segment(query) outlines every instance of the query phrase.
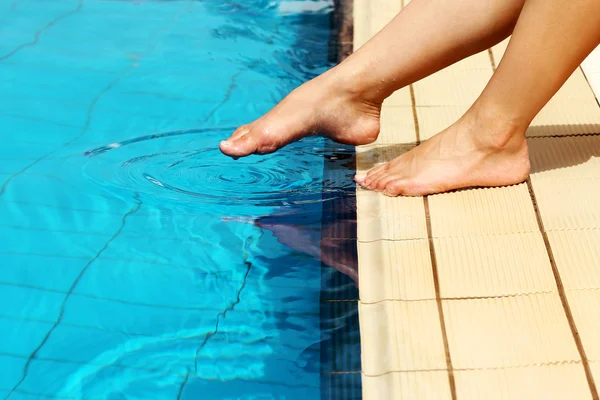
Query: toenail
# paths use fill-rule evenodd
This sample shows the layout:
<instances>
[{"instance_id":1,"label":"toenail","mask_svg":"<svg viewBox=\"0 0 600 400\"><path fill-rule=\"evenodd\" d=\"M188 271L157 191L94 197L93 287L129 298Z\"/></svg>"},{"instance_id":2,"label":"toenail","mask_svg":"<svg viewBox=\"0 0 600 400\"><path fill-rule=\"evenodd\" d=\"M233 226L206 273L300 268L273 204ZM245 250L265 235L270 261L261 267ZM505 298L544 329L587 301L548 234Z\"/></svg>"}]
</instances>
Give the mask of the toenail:
<instances>
[{"instance_id":1,"label":"toenail","mask_svg":"<svg viewBox=\"0 0 600 400\"><path fill-rule=\"evenodd\" d=\"M363 179L365 179L367 175L365 174L359 174L355 175L355 180L360 182L365 180Z\"/></svg>"}]
</instances>

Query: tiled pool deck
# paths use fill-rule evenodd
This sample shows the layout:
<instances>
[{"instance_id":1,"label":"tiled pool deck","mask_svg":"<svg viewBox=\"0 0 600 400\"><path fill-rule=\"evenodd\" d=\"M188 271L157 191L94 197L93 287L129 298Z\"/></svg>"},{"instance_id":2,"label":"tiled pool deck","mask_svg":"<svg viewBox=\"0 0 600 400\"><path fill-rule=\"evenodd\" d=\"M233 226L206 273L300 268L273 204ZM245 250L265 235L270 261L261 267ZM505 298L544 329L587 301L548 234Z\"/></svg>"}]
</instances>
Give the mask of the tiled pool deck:
<instances>
[{"instance_id":1,"label":"tiled pool deck","mask_svg":"<svg viewBox=\"0 0 600 400\"><path fill-rule=\"evenodd\" d=\"M528 133L533 173L526 183L504 188L472 189L420 198L391 198L358 189L358 251L361 288L359 309L361 330L363 394L365 400L396 399L597 399L600 382L600 189L600 107L591 86L600 92L599 55L594 55L584 65L588 78L579 68L535 120ZM454 122L472 104L491 76L506 47L505 42L395 93L384 105L381 136L375 144L357 148L357 171L364 171L407 150ZM399 0L354 0L354 44L357 49L400 11L404 4Z\"/></svg>"}]
</instances>

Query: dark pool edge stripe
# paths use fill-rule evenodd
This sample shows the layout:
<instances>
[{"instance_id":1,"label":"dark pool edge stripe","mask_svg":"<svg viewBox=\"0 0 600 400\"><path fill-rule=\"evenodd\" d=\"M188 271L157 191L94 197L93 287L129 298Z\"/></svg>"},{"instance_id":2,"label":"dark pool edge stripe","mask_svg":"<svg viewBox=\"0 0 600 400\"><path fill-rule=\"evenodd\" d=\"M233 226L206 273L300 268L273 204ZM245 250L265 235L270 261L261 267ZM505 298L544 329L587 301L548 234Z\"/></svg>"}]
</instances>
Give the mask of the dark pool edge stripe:
<instances>
[{"instance_id":1,"label":"dark pool edge stripe","mask_svg":"<svg viewBox=\"0 0 600 400\"><path fill-rule=\"evenodd\" d=\"M329 52L329 61L335 63L339 63L349 56L353 51L354 28L353 17L353 0L333 0L334 6L334 10L332 14L330 29Z\"/></svg>"},{"instance_id":2,"label":"dark pool edge stripe","mask_svg":"<svg viewBox=\"0 0 600 400\"><path fill-rule=\"evenodd\" d=\"M353 52L354 26L353 0L334 0L334 8L331 16L329 46L329 61L333 63L340 63ZM325 335L326 319L331 317L329 313L337 311L336 305L342 305L353 308L358 309L358 300L335 301L330 298L326 284L331 281L330 268L321 262L321 291L320 295L321 323L321 368L325 365L330 365L333 370L335 363L335 358L340 352L344 345L339 339L340 335ZM338 371L325 371L321 370L321 391L320 396L321 400L351 400L350 394L354 394L352 389L360 387L353 384L340 384L334 377L343 377L343 374L337 374ZM356 244L356 224L353 231L347 227L342 228L342 235L344 240L353 240ZM333 173L330 163L324 160L323 165L323 180L327 180ZM331 214L334 210L322 208L322 220L332 220ZM323 236L323 229L320 242L321 251L324 251L324 240L329 239ZM343 335L347 337L349 328L343 330ZM356 219L356 209L354 208L352 218ZM333 346L324 346L323 343L329 343ZM353 325L353 329L358 329L358 325ZM361 391L357 390L359 394L362 398ZM339 336L337 341L334 337ZM337 271L338 275L342 273Z\"/></svg>"}]
</instances>

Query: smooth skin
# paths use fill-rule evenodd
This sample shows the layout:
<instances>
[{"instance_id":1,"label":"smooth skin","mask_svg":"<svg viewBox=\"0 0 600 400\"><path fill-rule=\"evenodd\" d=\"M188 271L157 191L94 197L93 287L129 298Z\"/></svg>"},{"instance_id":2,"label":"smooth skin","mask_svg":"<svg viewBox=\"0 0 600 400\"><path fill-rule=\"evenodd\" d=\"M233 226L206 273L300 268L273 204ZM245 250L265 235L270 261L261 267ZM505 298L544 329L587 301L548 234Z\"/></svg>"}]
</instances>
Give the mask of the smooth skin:
<instances>
[{"instance_id":1,"label":"smooth skin","mask_svg":"<svg viewBox=\"0 0 600 400\"><path fill-rule=\"evenodd\" d=\"M479 98L460 120L414 149L354 179L365 188L380 191L388 195L426 195L465 187L510 185L522 182L529 175L529 162L525 131L535 116L564 83L582 61L600 42L600 0L414 0L378 34L338 66L296 89L267 114L252 123L238 128L228 140L221 143L220 150L231 157L270 153L293 141L309 135L322 134L342 143L361 145L374 142L379 134L379 117L383 100L395 91L460 60L490 47L512 34L506 53L492 78Z\"/></svg>"}]
</instances>

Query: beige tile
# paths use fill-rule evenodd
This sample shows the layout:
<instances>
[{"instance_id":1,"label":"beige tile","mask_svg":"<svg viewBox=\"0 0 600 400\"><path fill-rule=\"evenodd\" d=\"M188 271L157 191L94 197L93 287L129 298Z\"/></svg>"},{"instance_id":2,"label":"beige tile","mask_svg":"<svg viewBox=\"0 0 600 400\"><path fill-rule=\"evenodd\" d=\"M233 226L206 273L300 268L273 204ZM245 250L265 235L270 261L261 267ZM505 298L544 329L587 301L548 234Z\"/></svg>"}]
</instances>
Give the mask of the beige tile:
<instances>
[{"instance_id":1,"label":"beige tile","mask_svg":"<svg viewBox=\"0 0 600 400\"><path fill-rule=\"evenodd\" d=\"M374 144L355 147L356 155L356 169L357 173L363 173L368 171L377 166L392 160L397 157L407 152L416 146L414 143L403 143L399 144L394 144L382 145Z\"/></svg>"},{"instance_id":2,"label":"beige tile","mask_svg":"<svg viewBox=\"0 0 600 400\"><path fill-rule=\"evenodd\" d=\"M529 146L532 169L531 179L541 216L546 230L585 229L600 228L600 209L597 202L600 197L600 136L580 136L576 137L529 139Z\"/></svg>"},{"instance_id":3,"label":"beige tile","mask_svg":"<svg viewBox=\"0 0 600 400\"><path fill-rule=\"evenodd\" d=\"M360 293L360 298L363 303L372 303L384 300L412 300L435 299L435 292L432 272L429 242L426 238L417 240L391 241L384 240L367 243L358 243L358 260L361 267L359 271Z\"/></svg>"},{"instance_id":4,"label":"beige tile","mask_svg":"<svg viewBox=\"0 0 600 400\"><path fill-rule=\"evenodd\" d=\"M370 21L370 30L369 32L372 38L374 36L386 26L393 19L394 15L386 16L374 15L372 14Z\"/></svg>"},{"instance_id":5,"label":"beige tile","mask_svg":"<svg viewBox=\"0 0 600 400\"><path fill-rule=\"evenodd\" d=\"M527 187L523 184L505 188L473 189L429 197L430 213L442 297L500 297L474 300L443 300L444 311L459 398L553 399L590 397L577 350L556 287ZM359 306L363 357L363 389L365 400L451 398L437 305L433 299L434 289L423 202L421 198L391 198L359 189L357 193L358 210L359 266L362 302ZM586 348L595 357L600 347L595 341L600 325L596 323L600 301L595 290L569 290L599 286L600 275L597 271L600 224L600 209L592 207L600 196L600 142L596 139L578 137L561 139L532 139L533 186L572 310ZM492 74L489 52L482 52L415 84L414 89L420 140L425 140L454 123L481 93ZM577 71L535 119L527 134L531 137L600 133L600 111L581 71ZM357 147L357 171L364 172L411 149L416 139L410 92L406 87L384 101L381 134L375 145ZM393 18L404 2L392 0L355 0L355 48L359 47ZM509 40L491 49L498 65ZM598 381L600 365L592 362L591 367ZM547 140L559 141L550 145Z\"/></svg>"},{"instance_id":6,"label":"beige tile","mask_svg":"<svg viewBox=\"0 0 600 400\"><path fill-rule=\"evenodd\" d=\"M420 239L427 238L427 234L423 202L422 198L412 197L400 197L392 198L384 196L379 193L358 188L357 191L358 241L369 242L382 239L393 240ZM413 148L414 145L395 145L383 146L371 145L357 147L357 173L365 173L374 167L390 160Z\"/></svg>"},{"instance_id":7,"label":"beige tile","mask_svg":"<svg viewBox=\"0 0 600 400\"><path fill-rule=\"evenodd\" d=\"M450 71L463 72L467 72L475 70L488 70L493 73L492 68L490 57L488 50L483 51L474 55L461 60L447 68Z\"/></svg>"},{"instance_id":8,"label":"beige tile","mask_svg":"<svg viewBox=\"0 0 600 400\"><path fill-rule=\"evenodd\" d=\"M510 38L508 38L503 41L492 48L493 53L496 66L498 66L508 46L508 45Z\"/></svg>"},{"instance_id":9,"label":"beige tile","mask_svg":"<svg viewBox=\"0 0 600 400\"><path fill-rule=\"evenodd\" d=\"M574 322L582 341L587 357L591 360L600 361L600 290L586 290L572 291L567 291L567 296L570 308L573 315Z\"/></svg>"},{"instance_id":10,"label":"beige tile","mask_svg":"<svg viewBox=\"0 0 600 400\"><path fill-rule=\"evenodd\" d=\"M434 241L440 285L440 293L442 298L510 296L532 293L557 291L549 259L542 236L539 232L524 233L486 236L474 236L438 239Z\"/></svg>"},{"instance_id":11,"label":"beige tile","mask_svg":"<svg viewBox=\"0 0 600 400\"><path fill-rule=\"evenodd\" d=\"M446 360L437 305L435 301L415 301L411 302L397 301L385 301L377 304L367 304L359 303L359 312L361 336L362 370L365 375L379 375L395 371L446 369Z\"/></svg>"},{"instance_id":12,"label":"beige tile","mask_svg":"<svg viewBox=\"0 0 600 400\"><path fill-rule=\"evenodd\" d=\"M555 95L551 101L562 102L563 105L568 107L570 101L578 100L583 101L588 101L593 104L595 100L594 94L581 68L577 68ZM597 103L595 107L600 108Z\"/></svg>"},{"instance_id":13,"label":"beige tile","mask_svg":"<svg viewBox=\"0 0 600 400\"><path fill-rule=\"evenodd\" d=\"M443 306L450 352L454 369L475 369L504 368L580 360L559 296L553 293L502 298L469 300L444 300Z\"/></svg>"},{"instance_id":14,"label":"beige tile","mask_svg":"<svg viewBox=\"0 0 600 400\"><path fill-rule=\"evenodd\" d=\"M390 20L396 16L402 9L402 2L398 0L379 0L375 1L371 0L362 0L368 2L371 15L375 17L382 17L386 18Z\"/></svg>"},{"instance_id":15,"label":"beige tile","mask_svg":"<svg viewBox=\"0 0 600 400\"><path fill-rule=\"evenodd\" d=\"M353 42L353 51L355 52L359 49L370 39L370 35L369 35L366 30L367 29L363 30L362 27L357 28L355 25L355 32Z\"/></svg>"},{"instance_id":16,"label":"beige tile","mask_svg":"<svg viewBox=\"0 0 600 400\"><path fill-rule=\"evenodd\" d=\"M559 136L579 134L600 133L600 108L588 83L581 69L579 67L533 121L527 133L528 137L551 136ZM496 62L498 65L509 41L505 41L499 45L494 47L493 51Z\"/></svg>"},{"instance_id":17,"label":"beige tile","mask_svg":"<svg viewBox=\"0 0 600 400\"><path fill-rule=\"evenodd\" d=\"M359 242L370 242L383 239L394 240L427 239L427 230L422 198L412 197L399 197L393 198L384 196L379 193L360 189L357 194L357 233Z\"/></svg>"},{"instance_id":18,"label":"beige tile","mask_svg":"<svg viewBox=\"0 0 600 400\"><path fill-rule=\"evenodd\" d=\"M451 400L451 396L448 375L446 371L423 371L421 372L396 372L374 377L363 375L362 379L363 395L363 400Z\"/></svg>"},{"instance_id":19,"label":"beige tile","mask_svg":"<svg viewBox=\"0 0 600 400\"><path fill-rule=\"evenodd\" d=\"M582 64L582 68L588 81L590 86L595 93L595 97L600 100L600 44L586 59Z\"/></svg>"},{"instance_id":20,"label":"beige tile","mask_svg":"<svg viewBox=\"0 0 600 400\"><path fill-rule=\"evenodd\" d=\"M560 136L580 134L600 133L600 108L588 83L581 69L579 67L556 94L536 117L528 131L528 137L549 136Z\"/></svg>"},{"instance_id":21,"label":"beige tile","mask_svg":"<svg viewBox=\"0 0 600 400\"><path fill-rule=\"evenodd\" d=\"M471 106L481 93L492 75L491 67L490 68L478 69L461 71L451 70L443 70L413 84L416 106Z\"/></svg>"},{"instance_id":22,"label":"beige tile","mask_svg":"<svg viewBox=\"0 0 600 400\"><path fill-rule=\"evenodd\" d=\"M560 274L565 290L600 289L600 230L572 230L570 231L554 231L548 232L548 236L556 264Z\"/></svg>"},{"instance_id":23,"label":"beige tile","mask_svg":"<svg viewBox=\"0 0 600 400\"><path fill-rule=\"evenodd\" d=\"M501 188L489 188L471 189L430 196L429 205L433 237L457 237L471 235L493 235L513 233L535 232L539 230L534 210L526 184L522 184Z\"/></svg>"},{"instance_id":24,"label":"beige tile","mask_svg":"<svg viewBox=\"0 0 600 400\"><path fill-rule=\"evenodd\" d=\"M382 108L380 124L380 133L375 145L390 145L411 143L415 144L416 138L413 109L409 106L391 106L387 105Z\"/></svg>"},{"instance_id":25,"label":"beige tile","mask_svg":"<svg viewBox=\"0 0 600 400\"><path fill-rule=\"evenodd\" d=\"M530 400L534 399L555 400L575 399L579 400L591 399L591 393L581 363L570 364L548 365L519 368L493 370L459 371L454 372L456 382L457 398L463 400Z\"/></svg>"},{"instance_id":26,"label":"beige tile","mask_svg":"<svg viewBox=\"0 0 600 400\"><path fill-rule=\"evenodd\" d=\"M527 137L533 137L566 136L570 135L589 134L596 134L600 132L600 107L594 102L578 100L573 100L566 104L556 101L552 101L543 108L533 121L527 131Z\"/></svg>"},{"instance_id":27,"label":"beige tile","mask_svg":"<svg viewBox=\"0 0 600 400\"><path fill-rule=\"evenodd\" d=\"M353 9L353 17L354 47L354 51L358 50L363 45L371 38L371 27L369 2L365 0L354 0Z\"/></svg>"},{"instance_id":28,"label":"beige tile","mask_svg":"<svg viewBox=\"0 0 600 400\"><path fill-rule=\"evenodd\" d=\"M383 108L390 106L394 107L397 106L412 107L412 103L409 86L404 88L400 89L395 92L383 101Z\"/></svg>"},{"instance_id":29,"label":"beige tile","mask_svg":"<svg viewBox=\"0 0 600 400\"><path fill-rule=\"evenodd\" d=\"M597 385L600 381L600 361L591 361L590 363L590 367L594 380L596 383Z\"/></svg>"},{"instance_id":30,"label":"beige tile","mask_svg":"<svg viewBox=\"0 0 600 400\"><path fill-rule=\"evenodd\" d=\"M470 105L461 105L457 106L422 106L416 108L419 127L419 137L421 141L427 140L455 123L468 109Z\"/></svg>"}]
</instances>

